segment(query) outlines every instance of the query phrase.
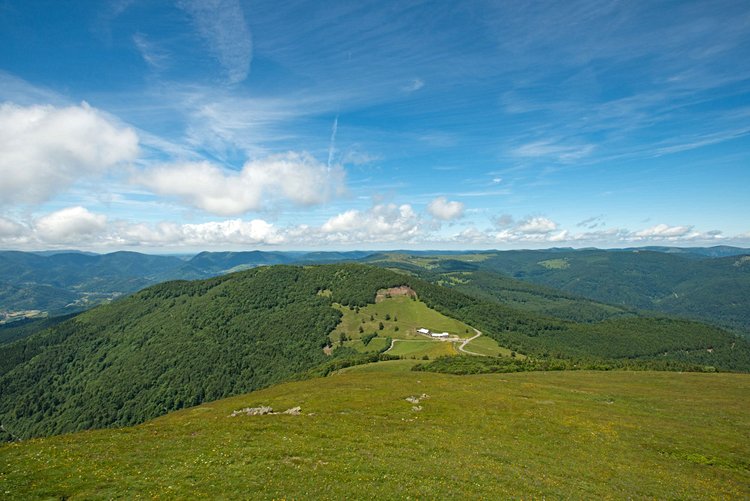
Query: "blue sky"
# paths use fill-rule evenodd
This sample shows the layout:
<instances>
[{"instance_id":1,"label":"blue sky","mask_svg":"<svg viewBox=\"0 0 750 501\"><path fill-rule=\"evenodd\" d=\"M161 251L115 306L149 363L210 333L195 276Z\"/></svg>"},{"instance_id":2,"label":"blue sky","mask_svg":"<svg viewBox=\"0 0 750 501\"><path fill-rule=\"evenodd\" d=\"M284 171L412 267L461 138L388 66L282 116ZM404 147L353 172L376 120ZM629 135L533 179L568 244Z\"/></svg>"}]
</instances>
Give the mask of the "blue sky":
<instances>
[{"instance_id":1,"label":"blue sky","mask_svg":"<svg viewBox=\"0 0 750 501\"><path fill-rule=\"evenodd\" d=\"M750 5L741 1L693 2L626 1L508 2L263 2L231 0L29 2L0 0L0 248L12 249L80 248L103 251L119 249L170 252L210 249L396 249L521 248L656 245L750 245Z\"/></svg>"}]
</instances>

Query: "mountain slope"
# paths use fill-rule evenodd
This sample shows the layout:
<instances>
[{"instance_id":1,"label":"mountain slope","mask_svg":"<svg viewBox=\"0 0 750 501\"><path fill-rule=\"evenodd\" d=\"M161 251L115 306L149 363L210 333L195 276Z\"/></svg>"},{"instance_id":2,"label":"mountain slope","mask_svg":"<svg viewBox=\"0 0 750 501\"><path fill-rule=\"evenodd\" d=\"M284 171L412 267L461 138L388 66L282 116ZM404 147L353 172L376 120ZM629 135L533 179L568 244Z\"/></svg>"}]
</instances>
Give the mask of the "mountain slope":
<instances>
[{"instance_id":1,"label":"mountain slope","mask_svg":"<svg viewBox=\"0 0 750 501\"><path fill-rule=\"evenodd\" d=\"M400 284L401 276L376 269L312 268L278 266L253 270L199 282L172 282L155 286L125 299L82 314L47 331L0 348L4 376L0 380L0 422L18 436L58 433L87 428L135 423L167 411L268 385L318 365L326 360L322 348L329 343L328 334L337 324L341 314L331 306L331 299L317 294L320 289L334 289L337 303L371 303L377 289Z\"/></svg>"},{"instance_id":2,"label":"mountain slope","mask_svg":"<svg viewBox=\"0 0 750 501\"><path fill-rule=\"evenodd\" d=\"M235 499L521 499L696 499L709 498L742 499L750 498L750 442L741 438L750 434L746 411L750 376L733 374L690 374L642 372L557 372L467 376L408 372L409 361L396 361L355 368L326 378L286 384L180 411L132 428L87 432L0 446L0 486L10 499L115 499L123 498L210 499L219 497ZM301 405L301 415L230 416L236 410L264 405L280 411ZM416 396L417 405L404 400Z\"/></svg>"},{"instance_id":3,"label":"mountain slope","mask_svg":"<svg viewBox=\"0 0 750 501\"><path fill-rule=\"evenodd\" d=\"M298 267L285 265L259 268L202 281L162 283L108 305L104 305L20 341L0 345L0 422L11 435L25 437L140 422L169 411L273 384L309 370L329 360L322 350L342 315L333 304L358 308L374 302L378 290L406 285L414 289L425 305L484 333L506 347L531 356L595 360L613 359L656 360L677 364L684 363L708 365L721 370L750 370L750 344L723 331L700 323L662 319L620 319L599 323L579 324L526 313L380 268L349 264Z\"/></svg>"}]
</instances>

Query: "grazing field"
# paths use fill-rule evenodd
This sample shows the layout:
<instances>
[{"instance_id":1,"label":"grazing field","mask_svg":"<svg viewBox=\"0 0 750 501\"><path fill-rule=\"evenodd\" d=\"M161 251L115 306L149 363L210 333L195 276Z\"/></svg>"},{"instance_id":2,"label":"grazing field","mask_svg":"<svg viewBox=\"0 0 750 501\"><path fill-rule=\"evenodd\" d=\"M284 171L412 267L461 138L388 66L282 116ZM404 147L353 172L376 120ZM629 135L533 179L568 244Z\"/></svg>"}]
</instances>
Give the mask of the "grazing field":
<instances>
[{"instance_id":1,"label":"grazing field","mask_svg":"<svg viewBox=\"0 0 750 501\"><path fill-rule=\"evenodd\" d=\"M417 328L427 328L433 331L445 331L463 338L474 336L474 331L467 325L457 320L448 317L428 307L421 301L404 296L395 296L367 306L357 308L337 307L343 314L341 322L329 336L333 342L338 342L343 334L349 339L358 339L368 334L375 332L381 337L424 339L424 337L416 333Z\"/></svg>"},{"instance_id":2,"label":"grazing field","mask_svg":"<svg viewBox=\"0 0 750 501\"><path fill-rule=\"evenodd\" d=\"M499 356L511 356L512 351L506 348L499 346L495 340L486 336L481 336L476 339L468 343L464 348L464 349L477 354L496 357ZM515 354L519 358L526 358L520 354Z\"/></svg>"},{"instance_id":3,"label":"grazing field","mask_svg":"<svg viewBox=\"0 0 750 501\"><path fill-rule=\"evenodd\" d=\"M453 342L445 342L426 339L424 340L397 340L392 349L388 351L388 354L401 356L409 358L421 358L426 356L432 359L442 356L455 355L459 354Z\"/></svg>"},{"instance_id":4,"label":"grazing field","mask_svg":"<svg viewBox=\"0 0 750 501\"><path fill-rule=\"evenodd\" d=\"M209 498L277 499L424 498L522 498L741 499L750 497L750 418L747 413L750 379L749 375L635 372L543 372L474 376L459 376L409 372L412 361L395 361L353 368L326 378L286 384L176 412L135 427L79 433L0 446L0 495L8 499ZM302 415L229 416L233 411L266 404L279 411L301 405ZM416 396L417 404L404 400Z\"/></svg>"}]
</instances>

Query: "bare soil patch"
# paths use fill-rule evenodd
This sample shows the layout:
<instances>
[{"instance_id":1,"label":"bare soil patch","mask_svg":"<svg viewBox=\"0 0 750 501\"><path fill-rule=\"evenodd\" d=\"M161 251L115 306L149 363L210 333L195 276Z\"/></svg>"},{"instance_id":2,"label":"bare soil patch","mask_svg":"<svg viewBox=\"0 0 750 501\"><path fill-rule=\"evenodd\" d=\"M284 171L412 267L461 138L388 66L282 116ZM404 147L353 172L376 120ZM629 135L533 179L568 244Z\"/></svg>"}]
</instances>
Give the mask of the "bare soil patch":
<instances>
[{"instance_id":1,"label":"bare soil patch","mask_svg":"<svg viewBox=\"0 0 750 501\"><path fill-rule=\"evenodd\" d=\"M386 289L382 289L377 292L376 297L376 304L390 297L405 296L416 298L417 294L414 290L407 286L400 286Z\"/></svg>"}]
</instances>

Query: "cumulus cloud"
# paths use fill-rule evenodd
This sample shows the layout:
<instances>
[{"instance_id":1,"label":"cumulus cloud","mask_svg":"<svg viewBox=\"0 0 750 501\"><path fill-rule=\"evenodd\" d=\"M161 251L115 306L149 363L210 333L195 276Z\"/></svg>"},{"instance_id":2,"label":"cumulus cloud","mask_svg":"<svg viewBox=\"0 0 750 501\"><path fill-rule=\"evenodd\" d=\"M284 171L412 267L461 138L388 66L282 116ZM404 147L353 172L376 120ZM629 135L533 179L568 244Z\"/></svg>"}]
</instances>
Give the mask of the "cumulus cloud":
<instances>
[{"instance_id":1,"label":"cumulus cloud","mask_svg":"<svg viewBox=\"0 0 750 501\"><path fill-rule=\"evenodd\" d=\"M284 237L273 224L260 219L255 219L248 221L236 219L221 221L217 221L195 224L179 224L163 222L155 225L137 224L120 224L110 239L120 244L140 246L171 246L209 247L219 245L271 245L283 243Z\"/></svg>"},{"instance_id":2,"label":"cumulus cloud","mask_svg":"<svg viewBox=\"0 0 750 501\"><path fill-rule=\"evenodd\" d=\"M105 231L107 223L106 216L92 213L82 207L78 206L63 209L52 213L41 218L34 225L36 234L41 241L53 243L77 243L90 240Z\"/></svg>"},{"instance_id":3,"label":"cumulus cloud","mask_svg":"<svg viewBox=\"0 0 750 501\"><path fill-rule=\"evenodd\" d=\"M138 138L133 130L115 123L100 112L84 103L79 106L59 108L48 106L37 106L23 107L11 104L0 105L0 198L0 204L42 202L68 187L81 177L101 174L112 167L134 160L138 153Z\"/></svg>"},{"instance_id":4,"label":"cumulus cloud","mask_svg":"<svg viewBox=\"0 0 750 501\"><path fill-rule=\"evenodd\" d=\"M521 221L514 231L524 234L547 234L557 230L557 224L549 219L542 217L532 217Z\"/></svg>"},{"instance_id":5,"label":"cumulus cloud","mask_svg":"<svg viewBox=\"0 0 750 501\"><path fill-rule=\"evenodd\" d=\"M247 26L242 8L238 0L179 0L178 5L190 15L197 30L226 72L230 83L237 83L243 81L247 76L250 70L253 49L251 34Z\"/></svg>"},{"instance_id":6,"label":"cumulus cloud","mask_svg":"<svg viewBox=\"0 0 750 501\"><path fill-rule=\"evenodd\" d=\"M240 172L226 170L208 162L181 163L164 165L148 170L135 178L135 182L159 194L177 197L187 204L217 215L230 216L263 209L268 204L280 200L287 200L300 205L307 206L323 203L344 192L344 170L338 166L329 168L306 153L295 153L291 152L247 162Z\"/></svg>"},{"instance_id":7,"label":"cumulus cloud","mask_svg":"<svg viewBox=\"0 0 750 501\"><path fill-rule=\"evenodd\" d=\"M444 197L438 197L431 202L428 206L428 212L437 219L443 220L445 221L457 219L463 216L464 210L464 204L456 201L449 201Z\"/></svg>"},{"instance_id":8,"label":"cumulus cloud","mask_svg":"<svg viewBox=\"0 0 750 501\"><path fill-rule=\"evenodd\" d=\"M398 206L394 204L379 204L366 211L350 210L329 219L320 228L321 236L325 241L343 243L366 243L377 242L410 241L421 234L422 222L409 203ZM308 230L307 237L315 237L315 233Z\"/></svg>"}]
</instances>

